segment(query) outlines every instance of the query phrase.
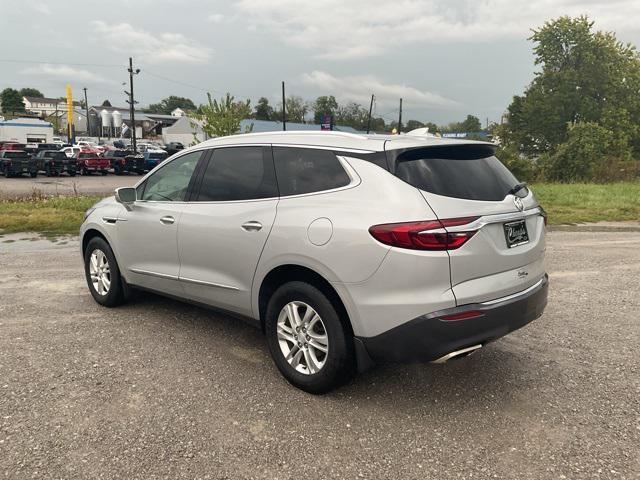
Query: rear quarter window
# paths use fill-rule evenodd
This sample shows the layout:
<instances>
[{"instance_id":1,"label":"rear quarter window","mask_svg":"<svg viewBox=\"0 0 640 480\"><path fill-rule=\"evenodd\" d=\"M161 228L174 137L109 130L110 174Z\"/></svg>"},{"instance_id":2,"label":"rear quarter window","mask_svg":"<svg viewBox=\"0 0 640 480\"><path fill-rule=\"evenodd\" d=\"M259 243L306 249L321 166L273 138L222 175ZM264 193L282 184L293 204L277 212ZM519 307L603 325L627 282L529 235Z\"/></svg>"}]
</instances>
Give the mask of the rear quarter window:
<instances>
[{"instance_id":1,"label":"rear quarter window","mask_svg":"<svg viewBox=\"0 0 640 480\"><path fill-rule=\"evenodd\" d=\"M485 201L501 201L518 182L514 175L489 151L485 148L465 148L455 147L450 149L442 148L412 150L401 154L397 157L396 176L415 187L430 193L454 198ZM519 195L528 193L526 189L519 191Z\"/></svg>"},{"instance_id":2,"label":"rear quarter window","mask_svg":"<svg viewBox=\"0 0 640 480\"><path fill-rule=\"evenodd\" d=\"M281 196L297 195L330 190L348 185L351 179L334 153L327 150L300 148L273 147L278 186Z\"/></svg>"}]
</instances>

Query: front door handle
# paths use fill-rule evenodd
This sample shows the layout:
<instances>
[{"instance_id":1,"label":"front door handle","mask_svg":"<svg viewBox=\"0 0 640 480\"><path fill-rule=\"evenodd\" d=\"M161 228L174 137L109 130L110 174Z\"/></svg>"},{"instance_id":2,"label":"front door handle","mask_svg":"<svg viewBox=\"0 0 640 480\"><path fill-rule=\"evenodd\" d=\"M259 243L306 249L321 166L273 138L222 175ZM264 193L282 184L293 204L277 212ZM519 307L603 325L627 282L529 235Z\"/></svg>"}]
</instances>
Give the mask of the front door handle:
<instances>
[{"instance_id":1,"label":"front door handle","mask_svg":"<svg viewBox=\"0 0 640 480\"><path fill-rule=\"evenodd\" d=\"M258 231L262 228L262 224L260 222L256 221L250 221L243 224L242 227L245 231Z\"/></svg>"},{"instance_id":2,"label":"front door handle","mask_svg":"<svg viewBox=\"0 0 640 480\"><path fill-rule=\"evenodd\" d=\"M170 216L165 216L161 218L160 217L160 222L166 225L170 225L174 223L175 221L174 217Z\"/></svg>"}]
</instances>

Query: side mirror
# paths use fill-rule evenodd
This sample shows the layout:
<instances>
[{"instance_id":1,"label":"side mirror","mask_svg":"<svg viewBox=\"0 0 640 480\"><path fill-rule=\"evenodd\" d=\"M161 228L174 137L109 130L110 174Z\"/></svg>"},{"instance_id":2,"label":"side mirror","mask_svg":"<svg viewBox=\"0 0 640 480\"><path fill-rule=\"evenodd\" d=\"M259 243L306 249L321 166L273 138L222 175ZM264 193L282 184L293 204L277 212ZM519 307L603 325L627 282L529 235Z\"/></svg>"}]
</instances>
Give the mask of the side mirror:
<instances>
[{"instance_id":1,"label":"side mirror","mask_svg":"<svg viewBox=\"0 0 640 480\"><path fill-rule=\"evenodd\" d=\"M122 187L115 190L115 200L119 203L121 203L129 212L132 208L132 206L135 201L137 197L136 190L134 187Z\"/></svg>"}]
</instances>

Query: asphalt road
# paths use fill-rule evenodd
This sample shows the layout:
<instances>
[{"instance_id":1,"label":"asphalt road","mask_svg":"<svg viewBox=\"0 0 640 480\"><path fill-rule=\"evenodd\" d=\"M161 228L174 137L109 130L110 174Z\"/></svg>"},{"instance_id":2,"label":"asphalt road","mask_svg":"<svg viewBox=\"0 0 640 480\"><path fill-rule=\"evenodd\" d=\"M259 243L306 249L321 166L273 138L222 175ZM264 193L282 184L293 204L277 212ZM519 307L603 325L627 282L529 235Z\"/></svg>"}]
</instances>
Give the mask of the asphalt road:
<instances>
[{"instance_id":1,"label":"asphalt road","mask_svg":"<svg viewBox=\"0 0 640 480\"><path fill-rule=\"evenodd\" d=\"M54 177L39 176L34 179L27 177L4 178L0 176L0 198L12 198L29 196L36 192L48 195L67 195L75 193L89 195L111 195L116 188L126 186L133 186L141 177L135 174L118 176L110 174L106 176L94 174L89 176L80 176L70 177L66 176Z\"/></svg>"},{"instance_id":2,"label":"asphalt road","mask_svg":"<svg viewBox=\"0 0 640 480\"><path fill-rule=\"evenodd\" d=\"M346 387L325 396L311 396L288 386L272 364L261 334L251 326L200 309L149 294L124 307L110 310L95 305L85 286L76 241L14 241L22 235L0 237L0 478L233 478L508 479L639 479L640 471L640 233L551 232L549 238L550 302L544 317L467 358L443 365L386 365L368 372Z\"/></svg>"}]
</instances>

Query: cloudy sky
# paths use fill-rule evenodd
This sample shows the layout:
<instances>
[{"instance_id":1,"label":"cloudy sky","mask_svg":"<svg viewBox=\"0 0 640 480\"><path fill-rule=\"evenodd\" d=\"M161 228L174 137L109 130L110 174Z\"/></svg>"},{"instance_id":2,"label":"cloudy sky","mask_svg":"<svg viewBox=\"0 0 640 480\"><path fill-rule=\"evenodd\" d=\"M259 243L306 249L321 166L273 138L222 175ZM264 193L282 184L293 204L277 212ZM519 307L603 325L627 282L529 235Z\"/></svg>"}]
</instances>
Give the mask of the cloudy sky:
<instances>
[{"instance_id":1,"label":"cloudy sky","mask_svg":"<svg viewBox=\"0 0 640 480\"><path fill-rule=\"evenodd\" d=\"M124 105L123 82L128 80L125 65L130 55L141 72L136 79L136 98L144 105L171 95L187 96L200 104L208 91L220 96L228 91L238 97L256 99L262 95L278 102L281 80L286 80L288 92L311 100L320 95L335 95L340 101L355 100L367 106L371 93L376 93L376 113L390 120L397 118L398 98L404 98L404 117L441 123L462 119L468 112L483 119L498 120L514 94L521 93L535 72L529 37L530 29L560 15L588 14L600 29L612 30L625 42L640 44L640 0L472 0L191 0L0 0L0 29L3 46L0 50L0 88L34 86L49 96L63 96L66 82L72 83L76 97L86 85L91 105L107 98L115 105Z\"/></svg>"}]
</instances>

